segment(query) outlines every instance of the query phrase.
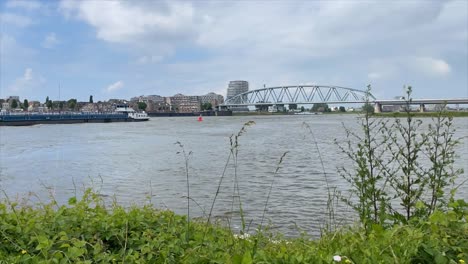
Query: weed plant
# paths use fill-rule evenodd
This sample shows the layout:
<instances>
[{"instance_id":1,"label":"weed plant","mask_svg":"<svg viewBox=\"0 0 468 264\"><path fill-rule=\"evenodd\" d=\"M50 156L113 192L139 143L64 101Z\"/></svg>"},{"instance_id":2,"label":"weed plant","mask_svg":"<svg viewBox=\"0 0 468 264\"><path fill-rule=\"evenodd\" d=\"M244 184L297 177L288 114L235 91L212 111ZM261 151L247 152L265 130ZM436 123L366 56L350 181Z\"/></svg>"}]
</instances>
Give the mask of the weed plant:
<instances>
[{"instance_id":1,"label":"weed plant","mask_svg":"<svg viewBox=\"0 0 468 264\"><path fill-rule=\"evenodd\" d=\"M3 200L0 204L0 263L254 263L333 263L333 256L339 255L347 263L453 263L468 259L468 228L467 224L468 204L461 201L449 203L446 212L437 211L427 220L421 221L419 225L403 225L385 229L376 224L368 230L357 228L344 229L325 235L317 240L311 240L306 237L288 239L265 232L261 232L248 236L234 235L231 230L221 225L193 220L188 229L186 216L177 215L169 211L164 211L148 206L125 208L115 203L107 207L98 194L88 188L80 200L72 196L67 205L59 206L54 202L37 206L27 205L19 206L15 201ZM187 231L191 234L187 243Z\"/></svg>"}]
</instances>

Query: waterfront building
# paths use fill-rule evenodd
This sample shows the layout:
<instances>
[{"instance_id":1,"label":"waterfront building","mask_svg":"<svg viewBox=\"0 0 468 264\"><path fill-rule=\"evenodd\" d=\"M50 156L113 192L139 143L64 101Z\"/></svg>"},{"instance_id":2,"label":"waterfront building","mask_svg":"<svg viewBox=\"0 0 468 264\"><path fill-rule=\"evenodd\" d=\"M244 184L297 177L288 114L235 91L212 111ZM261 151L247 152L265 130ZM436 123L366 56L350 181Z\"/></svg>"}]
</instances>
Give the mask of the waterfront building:
<instances>
[{"instance_id":1,"label":"waterfront building","mask_svg":"<svg viewBox=\"0 0 468 264\"><path fill-rule=\"evenodd\" d=\"M157 112L170 112L171 110L171 105L165 101L163 102L152 102L151 100L152 104L148 105L148 111Z\"/></svg>"},{"instance_id":2,"label":"waterfront building","mask_svg":"<svg viewBox=\"0 0 468 264\"><path fill-rule=\"evenodd\" d=\"M178 93L170 98L170 102L172 110L176 110L177 112L186 113L192 112L196 112L200 111L200 103L199 96L189 96Z\"/></svg>"},{"instance_id":3,"label":"waterfront building","mask_svg":"<svg viewBox=\"0 0 468 264\"><path fill-rule=\"evenodd\" d=\"M237 80L235 81L230 81L228 86L227 91L226 100L228 100L233 97L239 94L246 92L248 92L249 88L249 85L247 81Z\"/></svg>"},{"instance_id":4,"label":"waterfront building","mask_svg":"<svg viewBox=\"0 0 468 264\"><path fill-rule=\"evenodd\" d=\"M10 104L8 102L4 102L0 105L2 106L1 109L5 111L11 110L10 109Z\"/></svg>"},{"instance_id":5,"label":"waterfront building","mask_svg":"<svg viewBox=\"0 0 468 264\"><path fill-rule=\"evenodd\" d=\"M205 95L199 96L200 98L200 103L202 104L209 103L213 106L211 107L215 107L223 103L224 101L224 97L221 95L211 92Z\"/></svg>"},{"instance_id":6,"label":"waterfront building","mask_svg":"<svg viewBox=\"0 0 468 264\"><path fill-rule=\"evenodd\" d=\"M226 100L228 100L233 97L242 93L248 92L249 90L249 85L247 81L239 80L235 80L237 81L230 81L227 89L227 93ZM250 108L243 106L237 106L235 107L230 107L229 109L236 112L248 112ZM233 103L238 103L242 100L239 99L234 102L230 102Z\"/></svg>"},{"instance_id":7,"label":"waterfront building","mask_svg":"<svg viewBox=\"0 0 468 264\"><path fill-rule=\"evenodd\" d=\"M113 105L127 104L128 102L127 100L123 99L109 99L108 102L109 103Z\"/></svg>"},{"instance_id":8,"label":"waterfront building","mask_svg":"<svg viewBox=\"0 0 468 264\"><path fill-rule=\"evenodd\" d=\"M40 112L39 108L42 106L40 102L38 101L29 101L28 104L28 109L26 109L30 112ZM43 108L41 108L41 111L43 111Z\"/></svg>"},{"instance_id":9,"label":"waterfront building","mask_svg":"<svg viewBox=\"0 0 468 264\"><path fill-rule=\"evenodd\" d=\"M98 109L97 104L91 103L86 103L81 109L82 112L98 112Z\"/></svg>"},{"instance_id":10,"label":"waterfront building","mask_svg":"<svg viewBox=\"0 0 468 264\"><path fill-rule=\"evenodd\" d=\"M18 103L20 99L20 97L18 96L9 96L7 99L7 101L16 100Z\"/></svg>"},{"instance_id":11,"label":"waterfront building","mask_svg":"<svg viewBox=\"0 0 468 264\"><path fill-rule=\"evenodd\" d=\"M165 98L159 95L150 95L146 96L146 98L148 101L151 101L155 103L156 104L164 103L165 102Z\"/></svg>"},{"instance_id":12,"label":"waterfront building","mask_svg":"<svg viewBox=\"0 0 468 264\"><path fill-rule=\"evenodd\" d=\"M150 101L152 101L156 103L163 103L165 99L165 98L159 95L152 95L144 96L146 95L142 95L140 96L134 97L129 100L132 102L143 102L147 103Z\"/></svg>"},{"instance_id":13,"label":"waterfront building","mask_svg":"<svg viewBox=\"0 0 468 264\"><path fill-rule=\"evenodd\" d=\"M142 96L133 97L129 100L132 102L144 102L145 98L145 97L144 95L140 95Z\"/></svg>"},{"instance_id":14,"label":"waterfront building","mask_svg":"<svg viewBox=\"0 0 468 264\"><path fill-rule=\"evenodd\" d=\"M20 101L20 97L18 96L10 96L6 98L2 104L2 109L5 110L13 110L12 107L13 109L12 105L13 101L16 101L17 105L17 109L19 107L21 103ZM8 106L6 105L7 103L8 105Z\"/></svg>"}]
</instances>

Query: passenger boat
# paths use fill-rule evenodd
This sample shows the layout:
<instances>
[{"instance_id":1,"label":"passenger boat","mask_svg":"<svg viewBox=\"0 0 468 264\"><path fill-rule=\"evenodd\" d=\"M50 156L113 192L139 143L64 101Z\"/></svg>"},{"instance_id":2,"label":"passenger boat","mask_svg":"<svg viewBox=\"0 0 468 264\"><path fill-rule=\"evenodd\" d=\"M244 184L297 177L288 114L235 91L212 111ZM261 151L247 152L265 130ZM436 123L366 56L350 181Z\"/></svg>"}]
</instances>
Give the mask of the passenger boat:
<instances>
[{"instance_id":1,"label":"passenger boat","mask_svg":"<svg viewBox=\"0 0 468 264\"><path fill-rule=\"evenodd\" d=\"M122 113L127 114L128 117L134 121L147 121L149 120L149 116L148 115L145 111L139 112L137 112L132 108L126 105L117 105L116 108L115 112L118 113Z\"/></svg>"}]
</instances>

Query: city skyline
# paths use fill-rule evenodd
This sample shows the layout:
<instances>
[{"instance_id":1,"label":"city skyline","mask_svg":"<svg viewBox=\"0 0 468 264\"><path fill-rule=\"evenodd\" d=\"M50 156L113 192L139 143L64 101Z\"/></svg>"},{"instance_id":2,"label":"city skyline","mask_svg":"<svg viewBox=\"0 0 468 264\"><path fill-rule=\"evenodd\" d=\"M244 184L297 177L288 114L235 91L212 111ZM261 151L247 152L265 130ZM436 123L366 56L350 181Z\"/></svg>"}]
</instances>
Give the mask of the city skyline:
<instances>
[{"instance_id":1,"label":"city skyline","mask_svg":"<svg viewBox=\"0 0 468 264\"><path fill-rule=\"evenodd\" d=\"M0 4L0 98L16 95L33 100L76 98L84 102L92 94L96 101L145 95L171 96L178 93L193 95L215 92L224 96L230 80L245 80L249 82L250 90L273 86L309 84L334 85L364 90L367 83L373 86L373 94L379 98L391 98L403 94L403 85L413 85L415 98L468 97L468 1L418 1L389 3L354 1L303 2L258 2L122 1L5 1Z\"/></svg>"}]
</instances>

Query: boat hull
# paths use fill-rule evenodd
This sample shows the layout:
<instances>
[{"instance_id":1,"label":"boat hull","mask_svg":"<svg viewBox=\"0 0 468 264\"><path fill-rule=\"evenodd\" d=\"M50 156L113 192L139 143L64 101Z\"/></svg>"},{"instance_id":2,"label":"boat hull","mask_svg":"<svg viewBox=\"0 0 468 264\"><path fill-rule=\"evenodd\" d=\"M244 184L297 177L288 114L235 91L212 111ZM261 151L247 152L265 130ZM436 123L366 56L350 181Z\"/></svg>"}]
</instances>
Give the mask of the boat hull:
<instances>
[{"instance_id":1,"label":"boat hull","mask_svg":"<svg viewBox=\"0 0 468 264\"><path fill-rule=\"evenodd\" d=\"M66 124L89 123L100 123L123 122L135 122L148 121L148 119L135 119L131 118L126 115L118 114L119 115L109 114L103 114L81 115L74 114L62 115L45 114L41 115L0 115L0 126L28 126L42 124Z\"/></svg>"}]
</instances>

